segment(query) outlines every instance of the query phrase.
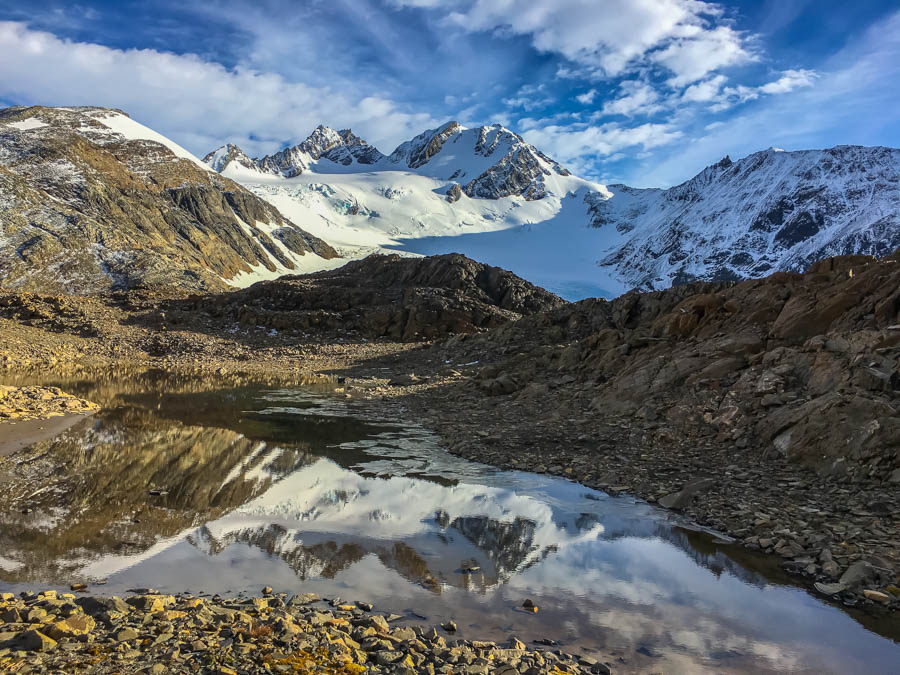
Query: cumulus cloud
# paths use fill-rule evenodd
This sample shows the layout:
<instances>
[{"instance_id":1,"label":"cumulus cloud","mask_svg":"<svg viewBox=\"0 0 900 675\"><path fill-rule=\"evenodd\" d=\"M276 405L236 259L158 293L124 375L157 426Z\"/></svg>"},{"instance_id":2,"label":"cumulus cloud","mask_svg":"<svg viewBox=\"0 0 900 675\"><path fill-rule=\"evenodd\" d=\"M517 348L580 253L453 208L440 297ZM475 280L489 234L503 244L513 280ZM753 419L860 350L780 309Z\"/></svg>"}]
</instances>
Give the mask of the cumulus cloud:
<instances>
[{"instance_id":1,"label":"cumulus cloud","mask_svg":"<svg viewBox=\"0 0 900 675\"><path fill-rule=\"evenodd\" d=\"M718 75L704 81L693 84L685 89L681 97L684 102L703 102L712 101L718 99L722 87L727 80L726 76Z\"/></svg>"},{"instance_id":2,"label":"cumulus cloud","mask_svg":"<svg viewBox=\"0 0 900 675\"><path fill-rule=\"evenodd\" d=\"M597 89L592 89L588 91L578 95L575 97L578 102L585 105L590 105L594 100L598 93Z\"/></svg>"},{"instance_id":3,"label":"cumulus cloud","mask_svg":"<svg viewBox=\"0 0 900 675\"><path fill-rule=\"evenodd\" d=\"M319 122L337 127L352 126L360 135L390 151L398 143L440 122L426 114L409 112L385 96L364 96L355 100L345 93L289 81L277 74L260 72L241 66L231 69L191 54L182 55L148 49L117 50L102 45L61 39L49 33L36 31L19 22L0 22L0 99L50 105L96 105L118 107L200 155L227 141L239 143L251 154L267 153L306 136Z\"/></svg>"},{"instance_id":4,"label":"cumulus cloud","mask_svg":"<svg viewBox=\"0 0 900 675\"><path fill-rule=\"evenodd\" d=\"M669 81L674 86L682 86L696 81L704 77L709 73L724 67L737 65L756 59L754 55L745 48L740 35L729 26L718 26L711 30L705 30L683 38L678 38L663 49L650 55L651 60L664 66L675 75Z\"/></svg>"},{"instance_id":5,"label":"cumulus cloud","mask_svg":"<svg viewBox=\"0 0 900 675\"><path fill-rule=\"evenodd\" d=\"M656 90L647 83L636 80L626 80L621 83L619 87L621 95L605 103L602 110L604 115L617 115L632 116L638 114L651 114L658 111L663 107L660 101L660 96Z\"/></svg>"},{"instance_id":6,"label":"cumulus cloud","mask_svg":"<svg viewBox=\"0 0 900 675\"><path fill-rule=\"evenodd\" d=\"M521 108L529 112L547 107L554 102L553 98L547 95L546 90L546 85L542 84L536 85L528 84L521 87L513 97L509 97L502 99L503 104L511 108Z\"/></svg>"},{"instance_id":7,"label":"cumulus cloud","mask_svg":"<svg viewBox=\"0 0 900 675\"><path fill-rule=\"evenodd\" d=\"M768 94L776 94L787 93L795 89L799 88L812 86L815 79L818 75L815 71L802 69L793 69L784 71L781 77L777 80L766 84L760 87L760 92Z\"/></svg>"},{"instance_id":8,"label":"cumulus cloud","mask_svg":"<svg viewBox=\"0 0 900 675\"><path fill-rule=\"evenodd\" d=\"M814 79L819 75L813 70L785 70L779 79L757 87L749 87L744 85L726 86L727 78L722 75L717 75L691 85L684 90L680 98L681 102L688 103L707 103L709 108L713 112L719 112L741 103L759 98L763 94L770 95L785 94L799 88L812 86Z\"/></svg>"},{"instance_id":9,"label":"cumulus cloud","mask_svg":"<svg viewBox=\"0 0 900 675\"><path fill-rule=\"evenodd\" d=\"M446 22L466 31L492 31L529 37L533 46L539 51L558 54L575 63L604 75L619 75L636 65L656 63L671 71L675 84L690 83L721 67L734 65L753 58L745 36L726 25L721 8L717 4L700 0L605 0L601 3L593 0L422 0L392 0L395 6L423 7L444 10Z\"/></svg>"}]
</instances>

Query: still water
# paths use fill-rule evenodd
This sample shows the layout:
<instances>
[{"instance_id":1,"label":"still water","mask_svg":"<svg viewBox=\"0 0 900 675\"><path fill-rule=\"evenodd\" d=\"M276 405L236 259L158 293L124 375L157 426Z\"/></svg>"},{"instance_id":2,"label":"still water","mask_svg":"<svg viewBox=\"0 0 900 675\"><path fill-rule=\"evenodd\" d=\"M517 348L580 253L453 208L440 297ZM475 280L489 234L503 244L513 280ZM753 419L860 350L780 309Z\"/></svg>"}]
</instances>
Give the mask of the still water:
<instances>
[{"instance_id":1,"label":"still water","mask_svg":"<svg viewBox=\"0 0 900 675\"><path fill-rule=\"evenodd\" d=\"M415 425L372 419L370 410L332 396L330 385L284 388L257 383L213 382L150 372L42 379L104 405L99 413L0 462L0 492L13 496L17 508L0 499L0 590L66 586L76 581L106 582L91 592L119 595L132 588L152 587L164 592L257 593L266 585L288 593L305 592L373 603L378 609L430 624L455 619L461 637L558 641L566 651L589 654L615 664L615 672L697 672L900 673L900 621L848 613L791 584L773 561L722 542L638 500L610 496L563 479L490 467L449 456L430 433ZM537 615L519 609L526 597L539 606ZM32 383L42 378L24 375L9 383Z\"/></svg>"}]
</instances>

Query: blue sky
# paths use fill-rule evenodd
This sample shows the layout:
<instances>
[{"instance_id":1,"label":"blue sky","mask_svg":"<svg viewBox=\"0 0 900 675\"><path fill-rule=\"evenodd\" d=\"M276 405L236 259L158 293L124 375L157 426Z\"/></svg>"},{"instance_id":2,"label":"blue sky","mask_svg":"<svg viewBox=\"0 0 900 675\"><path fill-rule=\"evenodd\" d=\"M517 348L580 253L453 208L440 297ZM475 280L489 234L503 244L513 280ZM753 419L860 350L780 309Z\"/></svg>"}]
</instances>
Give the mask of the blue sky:
<instances>
[{"instance_id":1,"label":"blue sky","mask_svg":"<svg viewBox=\"0 0 900 675\"><path fill-rule=\"evenodd\" d=\"M351 128L386 152L405 139L453 118L467 125L502 122L580 174L603 181L655 187L678 183L726 154L737 157L774 145L791 150L848 143L900 146L900 8L896 1L768 0L717 3L694 0L230 0L189 3L158 0L79 3L7 0L0 8L0 104L95 105L118 107L201 155L229 140L255 156L303 139L318 123Z\"/></svg>"}]
</instances>

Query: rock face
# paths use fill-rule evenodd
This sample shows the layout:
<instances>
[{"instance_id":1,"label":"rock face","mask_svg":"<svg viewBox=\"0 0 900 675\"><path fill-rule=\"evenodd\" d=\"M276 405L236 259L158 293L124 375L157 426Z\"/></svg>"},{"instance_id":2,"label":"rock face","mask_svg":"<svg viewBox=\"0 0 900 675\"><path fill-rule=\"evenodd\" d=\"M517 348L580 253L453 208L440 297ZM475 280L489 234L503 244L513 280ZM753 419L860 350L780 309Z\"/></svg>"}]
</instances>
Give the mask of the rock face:
<instances>
[{"instance_id":1,"label":"rock face","mask_svg":"<svg viewBox=\"0 0 900 675\"><path fill-rule=\"evenodd\" d=\"M487 368L481 379L492 386L504 373L511 383L496 394L518 394L529 382L558 381L563 372L572 377L558 395L590 392L593 408L600 417L623 418L648 433L648 445L672 437L712 441L814 467L823 475L876 477L888 484L900 460L900 252L881 260L859 256L829 259L817 264L805 275L781 273L741 283L694 283L654 293L630 293L611 302L587 300L524 319L478 339L477 352L498 347L524 353L504 366Z\"/></svg>"},{"instance_id":2,"label":"rock face","mask_svg":"<svg viewBox=\"0 0 900 675\"><path fill-rule=\"evenodd\" d=\"M286 276L274 281L259 283L241 292L186 301L217 316L230 316L243 323L278 329L319 327L355 331L366 337L388 337L407 340L439 337L456 333L469 333L497 326L533 313L564 305L564 301L502 269L483 265L457 254L424 258L405 258L398 256L373 256L346 265L336 270L301 276Z\"/></svg>"},{"instance_id":3,"label":"rock face","mask_svg":"<svg viewBox=\"0 0 900 675\"><path fill-rule=\"evenodd\" d=\"M599 263L612 268L631 288L659 289L696 280L735 280L760 277L776 271L800 272L820 258L853 254L885 256L900 246L900 150L882 147L838 146L830 149L788 152L772 149L755 153L734 163L728 156L686 182L669 189L636 189L621 185L607 186L612 196L597 191L586 196L595 228L617 231L619 239Z\"/></svg>"},{"instance_id":4,"label":"rock face","mask_svg":"<svg viewBox=\"0 0 900 675\"><path fill-rule=\"evenodd\" d=\"M282 217L277 209L230 180L210 171L187 151L115 109L18 107L0 110L0 288L75 294L144 287L170 287L214 290L227 288L226 281L255 269L296 270L322 267L323 259L337 256L332 248ZM229 151L238 161L243 153L233 147Z\"/></svg>"}]
</instances>

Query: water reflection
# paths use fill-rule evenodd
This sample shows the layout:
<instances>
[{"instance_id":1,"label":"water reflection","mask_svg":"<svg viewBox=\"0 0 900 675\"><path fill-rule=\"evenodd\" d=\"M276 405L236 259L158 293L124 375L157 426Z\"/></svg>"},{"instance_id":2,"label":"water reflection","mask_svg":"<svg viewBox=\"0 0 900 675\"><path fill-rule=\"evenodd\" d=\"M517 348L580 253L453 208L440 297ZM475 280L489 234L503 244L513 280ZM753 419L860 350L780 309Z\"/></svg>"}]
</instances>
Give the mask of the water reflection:
<instances>
[{"instance_id":1,"label":"water reflection","mask_svg":"<svg viewBox=\"0 0 900 675\"><path fill-rule=\"evenodd\" d=\"M107 593L138 586L214 592L257 591L263 585L371 601L385 610L420 614L435 622L455 617L464 636L549 638L620 660L616 672L891 672L900 658L895 620L867 624L888 637L879 637L846 614L787 584L775 565L750 553L717 545L709 535L683 528L649 506L627 498L612 498L560 479L498 470L449 456L426 431L349 417L347 405L313 389L260 389L257 384L231 382L224 388L183 379L168 386L164 377L138 375L116 387L114 379L78 379L79 394L101 399L105 407L98 415L0 462L0 481L10 497L0 505L0 589L67 583L80 578L105 579ZM541 606L536 616L518 610L526 596Z\"/></svg>"}]
</instances>

